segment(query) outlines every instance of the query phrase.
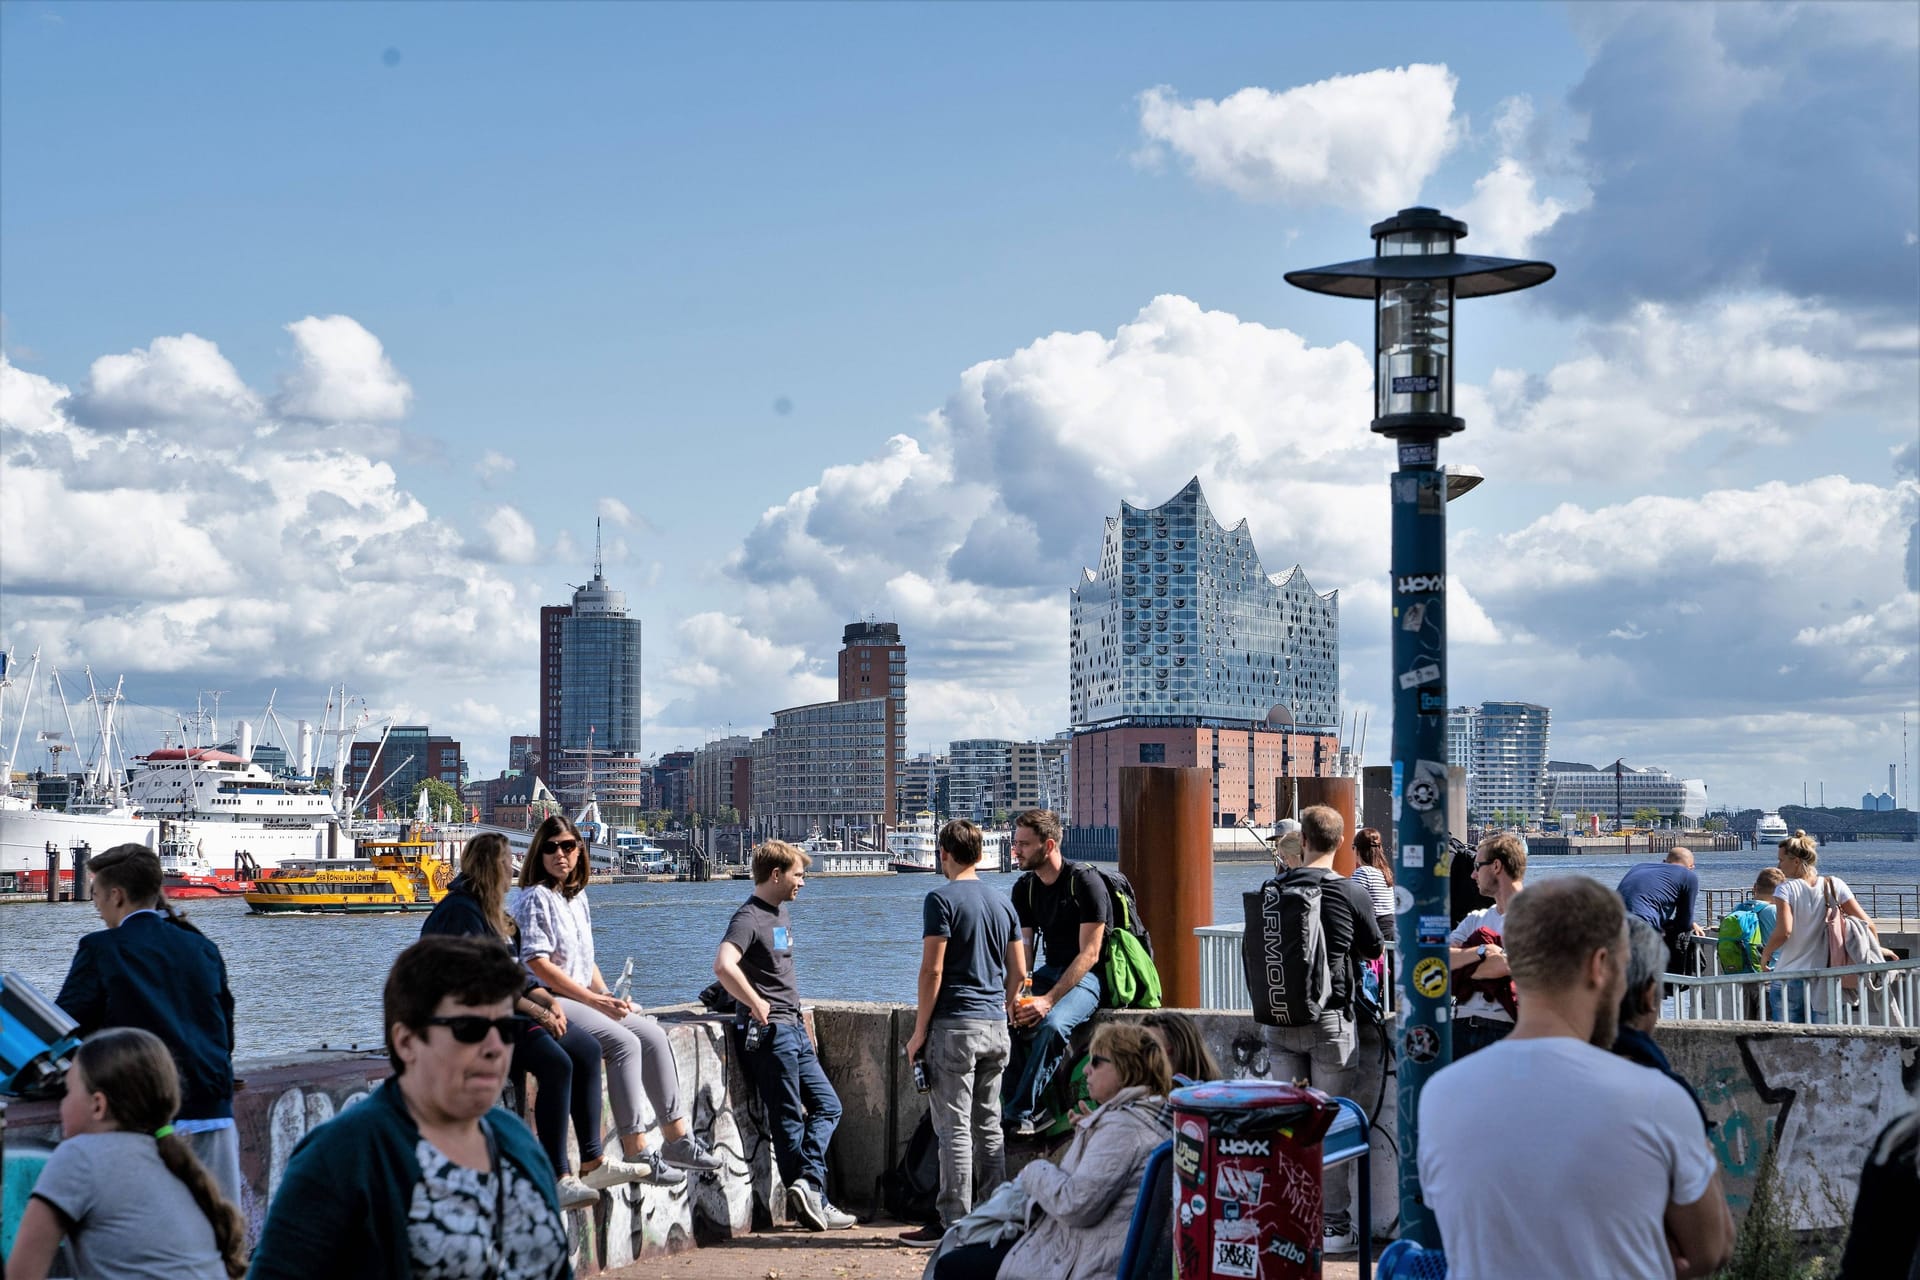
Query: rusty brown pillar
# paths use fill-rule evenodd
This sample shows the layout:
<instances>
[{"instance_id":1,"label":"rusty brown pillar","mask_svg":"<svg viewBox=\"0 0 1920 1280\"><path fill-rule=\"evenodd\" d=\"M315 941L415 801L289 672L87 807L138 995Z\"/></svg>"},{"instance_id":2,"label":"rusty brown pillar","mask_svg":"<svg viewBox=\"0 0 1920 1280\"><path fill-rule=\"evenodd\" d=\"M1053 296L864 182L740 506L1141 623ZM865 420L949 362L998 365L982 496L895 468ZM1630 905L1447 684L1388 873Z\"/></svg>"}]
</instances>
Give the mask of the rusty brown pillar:
<instances>
[{"instance_id":1,"label":"rusty brown pillar","mask_svg":"<svg viewBox=\"0 0 1920 1280\"><path fill-rule=\"evenodd\" d=\"M1342 843L1335 855L1334 868L1339 875L1350 876L1354 869L1353 836L1356 830L1357 786L1354 779L1335 777L1310 777L1298 779L1301 810L1317 805L1331 806L1341 814L1343 825Z\"/></svg>"},{"instance_id":2,"label":"rusty brown pillar","mask_svg":"<svg viewBox=\"0 0 1920 1280\"><path fill-rule=\"evenodd\" d=\"M1151 935L1164 1006L1195 1009L1200 1003L1199 943L1193 930L1212 923L1212 772L1204 767L1124 766L1120 767L1120 809L1118 835L1118 867L1135 888L1143 921Z\"/></svg>"}]
</instances>

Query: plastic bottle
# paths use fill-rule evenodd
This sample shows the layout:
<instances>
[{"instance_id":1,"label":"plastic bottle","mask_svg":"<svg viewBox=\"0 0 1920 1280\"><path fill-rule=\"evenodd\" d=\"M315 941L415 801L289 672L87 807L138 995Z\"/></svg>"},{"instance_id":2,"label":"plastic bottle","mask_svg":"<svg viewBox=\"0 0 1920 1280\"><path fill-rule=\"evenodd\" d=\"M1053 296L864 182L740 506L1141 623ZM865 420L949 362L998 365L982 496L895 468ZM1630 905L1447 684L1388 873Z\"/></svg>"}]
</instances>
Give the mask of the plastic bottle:
<instances>
[{"instance_id":1,"label":"plastic bottle","mask_svg":"<svg viewBox=\"0 0 1920 1280\"><path fill-rule=\"evenodd\" d=\"M1023 1007L1030 1004L1033 1000L1032 977L1030 973L1024 978L1017 997L1016 1004Z\"/></svg>"}]
</instances>

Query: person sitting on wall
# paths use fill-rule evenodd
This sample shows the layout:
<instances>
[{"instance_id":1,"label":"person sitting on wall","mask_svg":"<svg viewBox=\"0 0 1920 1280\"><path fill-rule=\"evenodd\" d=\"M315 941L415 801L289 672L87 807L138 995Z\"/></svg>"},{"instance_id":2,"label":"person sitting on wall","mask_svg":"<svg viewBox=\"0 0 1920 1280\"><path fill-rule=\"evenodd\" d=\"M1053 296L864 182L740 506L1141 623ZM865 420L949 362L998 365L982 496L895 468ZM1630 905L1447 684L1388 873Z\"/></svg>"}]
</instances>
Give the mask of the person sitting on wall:
<instances>
[{"instance_id":1,"label":"person sitting on wall","mask_svg":"<svg viewBox=\"0 0 1920 1280\"><path fill-rule=\"evenodd\" d=\"M1449 934L1449 956L1456 998L1452 1033L1454 1060L1459 1060L1505 1037L1515 1026L1511 976L1502 940L1505 913L1524 887L1527 853L1524 840L1514 832L1500 832L1483 839L1473 858L1471 876L1479 890L1494 899L1494 905L1469 912ZM1504 984L1498 989L1483 984Z\"/></svg>"},{"instance_id":2,"label":"person sitting on wall","mask_svg":"<svg viewBox=\"0 0 1920 1280\"><path fill-rule=\"evenodd\" d=\"M567 1233L552 1168L538 1141L517 1116L497 1105L513 1046L529 1025L512 1007L525 982L521 965L497 938L431 934L402 951L388 975L382 999L387 1048L394 1074L370 1095L307 1134L293 1152L274 1197L255 1252L250 1280L432 1276L476 1280L546 1280L571 1276Z\"/></svg>"}]
</instances>

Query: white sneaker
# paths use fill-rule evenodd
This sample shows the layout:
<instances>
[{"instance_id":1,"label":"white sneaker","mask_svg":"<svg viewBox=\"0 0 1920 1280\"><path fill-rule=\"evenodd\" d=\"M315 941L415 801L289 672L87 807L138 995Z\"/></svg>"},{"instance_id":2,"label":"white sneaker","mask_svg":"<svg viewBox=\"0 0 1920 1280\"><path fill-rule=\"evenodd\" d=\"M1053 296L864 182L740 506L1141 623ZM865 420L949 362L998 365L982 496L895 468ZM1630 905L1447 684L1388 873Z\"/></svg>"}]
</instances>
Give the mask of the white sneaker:
<instances>
[{"instance_id":1,"label":"white sneaker","mask_svg":"<svg viewBox=\"0 0 1920 1280\"><path fill-rule=\"evenodd\" d=\"M645 1162L630 1163L608 1155L594 1169L582 1172L580 1179L584 1185L596 1191L605 1191L615 1186L653 1180L653 1167Z\"/></svg>"},{"instance_id":2,"label":"white sneaker","mask_svg":"<svg viewBox=\"0 0 1920 1280\"><path fill-rule=\"evenodd\" d=\"M829 1229L825 1211L825 1198L803 1179L797 1179L787 1189L787 1204L791 1216L807 1229L818 1232Z\"/></svg>"},{"instance_id":3,"label":"white sneaker","mask_svg":"<svg viewBox=\"0 0 1920 1280\"><path fill-rule=\"evenodd\" d=\"M568 1173L557 1180L559 1204L563 1211L597 1205L600 1198L600 1192L590 1187L577 1176Z\"/></svg>"},{"instance_id":4,"label":"white sneaker","mask_svg":"<svg viewBox=\"0 0 1920 1280\"><path fill-rule=\"evenodd\" d=\"M1354 1252L1356 1248L1356 1234L1350 1221L1327 1220L1323 1228L1323 1256L1328 1255Z\"/></svg>"},{"instance_id":5,"label":"white sneaker","mask_svg":"<svg viewBox=\"0 0 1920 1280\"><path fill-rule=\"evenodd\" d=\"M822 1216L827 1228L831 1230L848 1229L857 1225L857 1217L833 1205L822 1197L820 1201Z\"/></svg>"}]
</instances>

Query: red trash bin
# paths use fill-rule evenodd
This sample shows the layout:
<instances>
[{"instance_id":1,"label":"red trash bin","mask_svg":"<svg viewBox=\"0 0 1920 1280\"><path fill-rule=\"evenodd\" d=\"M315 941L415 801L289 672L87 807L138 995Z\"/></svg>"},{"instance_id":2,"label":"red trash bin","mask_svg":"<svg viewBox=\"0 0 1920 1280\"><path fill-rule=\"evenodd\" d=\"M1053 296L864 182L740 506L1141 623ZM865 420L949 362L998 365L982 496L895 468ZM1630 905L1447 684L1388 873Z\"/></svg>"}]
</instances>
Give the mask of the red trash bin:
<instances>
[{"instance_id":1,"label":"red trash bin","mask_svg":"<svg viewBox=\"0 0 1920 1280\"><path fill-rule=\"evenodd\" d=\"M1203 1083L1177 1090L1170 1096L1174 1108L1175 1272L1183 1280L1318 1280L1322 1273L1322 1140L1339 1109L1331 1097L1309 1088L1258 1079Z\"/></svg>"}]
</instances>

